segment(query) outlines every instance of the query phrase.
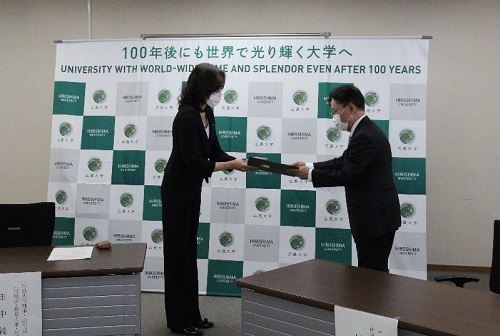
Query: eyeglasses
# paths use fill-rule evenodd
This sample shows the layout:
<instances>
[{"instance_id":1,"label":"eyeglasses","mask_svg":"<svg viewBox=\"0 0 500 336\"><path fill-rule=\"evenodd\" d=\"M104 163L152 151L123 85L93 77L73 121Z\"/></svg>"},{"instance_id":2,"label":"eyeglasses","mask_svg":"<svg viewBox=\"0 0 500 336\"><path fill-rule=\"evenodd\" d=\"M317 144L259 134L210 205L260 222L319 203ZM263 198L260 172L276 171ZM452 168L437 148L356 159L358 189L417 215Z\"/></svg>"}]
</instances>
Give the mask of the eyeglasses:
<instances>
[{"instance_id":1,"label":"eyeglasses","mask_svg":"<svg viewBox=\"0 0 500 336\"><path fill-rule=\"evenodd\" d=\"M343 108L341 112L335 111L332 110L331 112L332 116L336 114L337 114L341 115L345 110L348 106L349 108L349 104Z\"/></svg>"}]
</instances>

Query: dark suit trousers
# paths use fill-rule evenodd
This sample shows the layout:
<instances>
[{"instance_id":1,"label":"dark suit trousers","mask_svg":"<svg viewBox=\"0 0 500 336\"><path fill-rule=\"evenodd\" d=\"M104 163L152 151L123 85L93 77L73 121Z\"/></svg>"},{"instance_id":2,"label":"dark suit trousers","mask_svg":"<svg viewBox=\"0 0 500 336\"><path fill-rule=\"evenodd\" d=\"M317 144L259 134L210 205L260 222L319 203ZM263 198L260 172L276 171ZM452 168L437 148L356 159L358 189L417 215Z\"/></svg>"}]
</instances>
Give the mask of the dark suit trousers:
<instances>
[{"instance_id":1,"label":"dark suit trousers","mask_svg":"<svg viewBox=\"0 0 500 336\"><path fill-rule=\"evenodd\" d=\"M388 259L391 252L395 234L395 230L394 232L387 234L368 239L355 241L358 259L358 267L366 268L384 272L388 272Z\"/></svg>"},{"instance_id":2,"label":"dark suit trousers","mask_svg":"<svg viewBox=\"0 0 500 336\"><path fill-rule=\"evenodd\" d=\"M199 219L201 196L201 188L188 188L175 180L169 179L162 184L162 200L164 247L165 308L168 328L179 330L193 325L201 319L199 308L198 290L197 245L197 234Z\"/></svg>"}]
</instances>

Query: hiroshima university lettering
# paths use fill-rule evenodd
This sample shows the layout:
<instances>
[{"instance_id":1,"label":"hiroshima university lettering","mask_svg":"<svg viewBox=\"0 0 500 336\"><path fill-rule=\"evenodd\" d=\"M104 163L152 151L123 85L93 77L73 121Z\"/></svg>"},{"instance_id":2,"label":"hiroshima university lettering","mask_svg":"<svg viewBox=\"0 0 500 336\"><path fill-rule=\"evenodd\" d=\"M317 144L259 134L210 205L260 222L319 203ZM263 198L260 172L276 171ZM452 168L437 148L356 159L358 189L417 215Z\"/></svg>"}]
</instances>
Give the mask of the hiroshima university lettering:
<instances>
[{"instance_id":1,"label":"hiroshima university lettering","mask_svg":"<svg viewBox=\"0 0 500 336\"><path fill-rule=\"evenodd\" d=\"M144 274L145 274L147 278L152 279L163 279L164 275L164 272L160 271L146 271L145 269Z\"/></svg>"},{"instance_id":2,"label":"hiroshima university lettering","mask_svg":"<svg viewBox=\"0 0 500 336\"><path fill-rule=\"evenodd\" d=\"M73 162L67 161L58 161L60 162L55 162L54 164L56 167L56 169L69 169L69 167L73 167Z\"/></svg>"},{"instance_id":3,"label":"hiroshima university lettering","mask_svg":"<svg viewBox=\"0 0 500 336\"><path fill-rule=\"evenodd\" d=\"M228 139L226 138L232 139L236 138L240 136L241 136L241 132L237 130L222 130L217 132L221 138Z\"/></svg>"},{"instance_id":4,"label":"hiroshima university lettering","mask_svg":"<svg viewBox=\"0 0 500 336\"><path fill-rule=\"evenodd\" d=\"M110 133L108 129L88 129L87 132L90 136L102 136Z\"/></svg>"},{"instance_id":5,"label":"hiroshima university lettering","mask_svg":"<svg viewBox=\"0 0 500 336\"><path fill-rule=\"evenodd\" d=\"M288 132L288 136L295 137L310 137L311 135L311 133L309 132Z\"/></svg>"},{"instance_id":6,"label":"hiroshima university lettering","mask_svg":"<svg viewBox=\"0 0 500 336\"><path fill-rule=\"evenodd\" d=\"M171 137L172 135L172 130L153 130L152 132L155 136L156 137Z\"/></svg>"},{"instance_id":7,"label":"hiroshima university lettering","mask_svg":"<svg viewBox=\"0 0 500 336\"><path fill-rule=\"evenodd\" d=\"M98 205L104 202L104 198L100 197L82 197L82 200L83 204L90 205Z\"/></svg>"},{"instance_id":8,"label":"hiroshima university lettering","mask_svg":"<svg viewBox=\"0 0 500 336\"><path fill-rule=\"evenodd\" d=\"M80 96L78 95L63 94L59 94L58 97L62 102L75 102L80 99Z\"/></svg>"},{"instance_id":9,"label":"hiroshima university lettering","mask_svg":"<svg viewBox=\"0 0 500 336\"><path fill-rule=\"evenodd\" d=\"M418 102L419 104L420 102L420 98L396 98L395 100L398 105L401 106L416 106Z\"/></svg>"},{"instance_id":10,"label":"hiroshima university lettering","mask_svg":"<svg viewBox=\"0 0 500 336\"><path fill-rule=\"evenodd\" d=\"M253 244L265 244L269 245L270 244L274 244L273 240L269 239L260 239L252 238L251 240L250 238L250 243Z\"/></svg>"},{"instance_id":11,"label":"hiroshima university lettering","mask_svg":"<svg viewBox=\"0 0 500 336\"><path fill-rule=\"evenodd\" d=\"M310 205L306 204L288 204L285 206L289 209L310 209Z\"/></svg>"},{"instance_id":12,"label":"hiroshima university lettering","mask_svg":"<svg viewBox=\"0 0 500 336\"><path fill-rule=\"evenodd\" d=\"M227 274L216 274L212 277L215 279L220 280L236 280L236 276L235 275Z\"/></svg>"},{"instance_id":13,"label":"hiroshima university lettering","mask_svg":"<svg viewBox=\"0 0 500 336\"><path fill-rule=\"evenodd\" d=\"M420 252L420 248L418 247L397 246L396 246L394 249L398 254L403 255L410 255L408 256L416 255Z\"/></svg>"},{"instance_id":14,"label":"hiroshima university lettering","mask_svg":"<svg viewBox=\"0 0 500 336\"><path fill-rule=\"evenodd\" d=\"M138 169L139 167L139 165L137 164L118 164L118 168L121 169L131 169L129 168Z\"/></svg>"},{"instance_id":15,"label":"hiroshima university lettering","mask_svg":"<svg viewBox=\"0 0 500 336\"><path fill-rule=\"evenodd\" d=\"M233 209L233 210L239 207L239 202L231 201L233 202L223 201L217 201L217 206L221 209Z\"/></svg>"}]
</instances>

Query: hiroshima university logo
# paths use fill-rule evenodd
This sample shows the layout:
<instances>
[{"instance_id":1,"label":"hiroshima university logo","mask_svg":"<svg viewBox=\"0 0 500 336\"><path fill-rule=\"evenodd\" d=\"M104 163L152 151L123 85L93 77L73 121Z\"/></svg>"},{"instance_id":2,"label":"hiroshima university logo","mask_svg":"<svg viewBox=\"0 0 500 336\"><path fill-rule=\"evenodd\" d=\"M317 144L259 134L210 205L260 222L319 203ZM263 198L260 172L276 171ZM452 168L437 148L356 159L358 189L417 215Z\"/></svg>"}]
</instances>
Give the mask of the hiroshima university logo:
<instances>
[{"instance_id":1,"label":"hiroshima university logo","mask_svg":"<svg viewBox=\"0 0 500 336\"><path fill-rule=\"evenodd\" d=\"M399 137L402 143L408 145L414 142L416 138L416 135L414 131L410 129L404 129L399 133Z\"/></svg>"},{"instance_id":2,"label":"hiroshima university logo","mask_svg":"<svg viewBox=\"0 0 500 336\"><path fill-rule=\"evenodd\" d=\"M371 107L373 107L377 105L379 101L379 95L374 91L369 91L364 95L365 103L365 104Z\"/></svg>"},{"instance_id":3,"label":"hiroshima university logo","mask_svg":"<svg viewBox=\"0 0 500 336\"><path fill-rule=\"evenodd\" d=\"M128 138L132 138L136 135L137 131L137 129L136 125L132 124L127 124L124 129L124 135Z\"/></svg>"},{"instance_id":4,"label":"hiroshima university logo","mask_svg":"<svg viewBox=\"0 0 500 336\"><path fill-rule=\"evenodd\" d=\"M99 171L102 167L102 163L101 159L96 157L93 157L88 160L87 165L90 171L94 172Z\"/></svg>"},{"instance_id":5,"label":"hiroshima university logo","mask_svg":"<svg viewBox=\"0 0 500 336\"><path fill-rule=\"evenodd\" d=\"M92 226L87 226L89 227L85 227L82 233L85 240L90 241L92 241L96 239L97 235L97 230L96 228Z\"/></svg>"},{"instance_id":6,"label":"hiroshima university logo","mask_svg":"<svg viewBox=\"0 0 500 336\"><path fill-rule=\"evenodd\" d=\"M305 240L303 236L298 234L296 234L292 236L289 241L291 247L295 250L302 250L305 246Z\"/></svg>"},{"instance_id":7,"label":"hiroshima university logo","mask_svg":"<svg viewBox=\"0 0 500 336\"><path fill-rule=\"evenodd\" d=\"M159 244L163 242L163 230L161 229L154 229L151 234L151 239L155 244Z\"/></svg>"},{"instance_id":8,"label":"hiroshima university logo","mask_svg":"<svg viewBox=\"0 0 500 336\"><path fill-rule=\"evenodd\" d=\"M59 133L63 136L68 136L72 133L73 129L72 125L68 122L62 122L59 126Z\"/></svg>"},{"instance_id":9,"label":"hiroshima university logo","mask_svg":"<svg viewBox=\"0 0 500 336\"><path fill-rule=\"evenodd\" d=\"M334 199L329 199L325 205L325 207L328 213L332 215L337 215L341 210L341 204L338 200Z\"/></svg>"},{"instance_id":10,"label":"hiroshima university logo","mask_svg":"<svg viewBox=\"0 0 500 336\"><path fill-rule=\"evenodd\" d=\"M171 92L169 90L165 89L161 90L160 90L157 96L158 101L163 104L165 104L169 102L171 100L172 96Z\"/></svg>"},{"instance_id":11,"label":"hiroshima university logo","mask_svg":"<svg viewBox=\"0 0 500 336\"><path fill-rule=\"evenodd\" d=\"M302 90L299 90L293 93L293 100L296 105L298 105L302 106L306 104L308 100L308 93Z\"/></svg>"},{"instance_id":12,"label":"hiroshima university logo","mask_svg":"<svg viewBox=\"0 0 500 336\"><path fill-rule=\"evenodd\" d=\"M231 175L235 173L235 170L233 169L225 169L227 170L223 170L223 173L226 175Z\"/></svg>"},{"instance_id":13,"label":"hiroshima university logo","mask_svg":"<svg viewBox=\"0 0 500 336\"><path fill-rule=\"evenodd\" d=\"M231 246L233 244L234 240L233 234L229 232L225 231L226 232L221 233L219 237L219 241L222 246L227 247Z\"/></svg>"},{"instance_id":14,"label":"hiroshima university logo","mask_svg":"<svg viewBox=\"0 0 500 336\"><path fill-rule=\"evenodd\" d=\"M134 198L132 194L128 192L124 192L120 197L120 204L124 207L130 207L132 206L134 202Z\"/></svg>"},{"instance_id":15,"label":"hiroshima university logo","mask_svg":"<svg viewBox=\"0 0 500 336\"><path fill-rule=\"evenodd\" d=\"M415 215L416 211L416 209L414 205L410 203L406 202L402 204L401 203L400 210L401 216L405 218L411 218Z\"/></svg>"},{"instance_id":16,"label":"hiroshima university logo","mask_svg":"<svg viewBox=\"0 0 500 336\"><path fill-rule=\"evenodd\" d=\"M163 172L165 168L167 163L166 159L160 158L155 161L154 165L156 172L161 173Z\"/></svg>"},{"instance_id":17,"label":"hiroshima university logo","mask_svg":"<svg viewBox=\"0 0 500 336\"><path fill-rule=\"evenodd\" d=\"M270 201L267 197L261 196L256 199L255 204L256 209L261 212L266 212L270 209L271 205Z\"/></svg>"},{"instance_id":18,"label":"hiroshima university logo","mask_svg":"<svg viewBox=\"0 0 500 336\"><path fill-rule=\"evenodd\" d=\"M327 130L327 137L329 141L334 142L338 142L341 138L341 132L338 128L332 127Z\"/></svg>"},{"instance_id":19,"label":"hiroshima university logo","mask_svg":"<svg viewBox=\"0 0 500 336\"><path fill-rule=\"evenodd\" d=\"M272 134L272 130L269 126L265 125L262 125L258 127L256 133L257 137L261 140L268 140L271 138Z\"/></svg>"},{"instance_id":20,"label":"hiroshima university logo","mask_svg":"<svg viewBox=\"0 0 500 336\"><path fill-rule=\"evenodd\" d=\"M238 97L238 92L232 89L229 89L223 94L225 102L232 105L233 104L237 101Z\"/></svg>"},{"instance_id":21,"label":"hiroshima university logo","mask_svg":"<svg viewBox=\"0 0 500 336\"><path fill-rule=\"evenodd\" d=\"M63 190L58 190L55 195L55 199L58 204L62 205L66 203L67 201L67 193Z\"/></svg>"},{"instance_id":22,"label":"hiroshima university logo","mask_svg":"<svg viewBox=\"0 0 500 336\"><path fill-rule=\"evenodd\" d=\"M107 98L107 94L104 90L100 89L97 89L93 94L93 99L95 103L100 104L105 102Z\"/></svg>"}]
</instances>

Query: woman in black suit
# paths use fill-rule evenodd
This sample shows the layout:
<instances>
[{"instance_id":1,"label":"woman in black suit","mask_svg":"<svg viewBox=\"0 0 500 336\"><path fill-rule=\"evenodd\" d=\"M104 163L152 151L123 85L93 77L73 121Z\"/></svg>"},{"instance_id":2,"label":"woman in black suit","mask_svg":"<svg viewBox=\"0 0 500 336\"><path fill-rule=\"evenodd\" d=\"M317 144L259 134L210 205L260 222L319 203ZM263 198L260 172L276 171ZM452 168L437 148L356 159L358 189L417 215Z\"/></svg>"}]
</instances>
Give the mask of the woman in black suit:
<instances>
[{"instance_id":1,"label":"woman in black suit","mask_svg":"<svg viewBox=\"0 0 500 336\"><path fill-rule=\"evenodd\" d=\"M167 326L172 332L187 335L200 335L204 333L198 328L210 328L215 325L206 319L201 318L198 299L197 240L197 233L199 220L202 182L210 177L214 171L233 169L247 171L246 160L233 158L221 149L216 133L213 107L221 100L221 92L225 83L225 73L211 64L203 63L196 66L191 73L179 99L179 109L173 123L173 149L165 169L161 188L162 206L162 220L164 239L164 259L165 303Z\"/></svg>"}]
</instances>

